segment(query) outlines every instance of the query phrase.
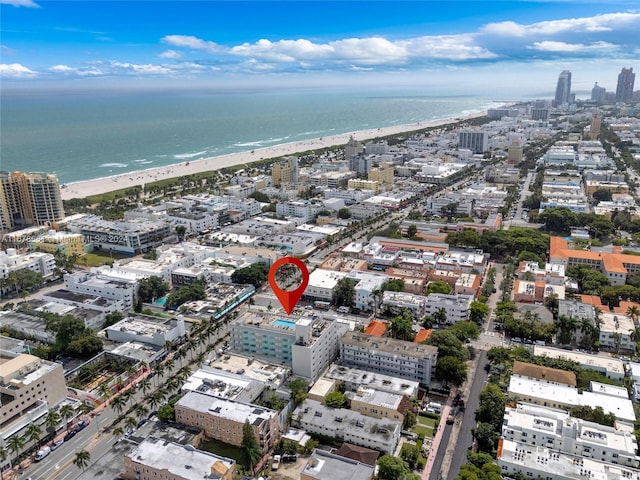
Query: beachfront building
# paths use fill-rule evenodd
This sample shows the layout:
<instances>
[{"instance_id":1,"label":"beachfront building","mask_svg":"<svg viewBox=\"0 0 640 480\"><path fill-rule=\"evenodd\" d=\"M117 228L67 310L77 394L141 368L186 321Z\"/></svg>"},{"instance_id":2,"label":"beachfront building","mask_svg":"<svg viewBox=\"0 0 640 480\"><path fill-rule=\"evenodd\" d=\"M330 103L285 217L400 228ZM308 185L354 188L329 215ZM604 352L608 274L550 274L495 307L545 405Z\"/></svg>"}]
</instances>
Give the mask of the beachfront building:
<instances>
[{"instance_id":1,"label":"beachfront building","mask_svg":"<svg viewBox=\"0 0 640 480\"><path fill-rule=\"evenodd\" d=\"M400 378L417 381L421 384L426 386L430 384L435 367L438 351L437 347L388 338L381 338L356 332L347 332L340 339L340 361L342 365L351 366Z\"/></svg>"},{"instance_id":2,"label":"beachfront building","mask_svg":"<svg viewBox=\"0 0 640 480\"><path fill-rule=\"evenodd\" d=\"M66 256L79 255L84 255L86 246L83 234L63 232L58 232L51 230L46 234L39 236L28 243L31 250L54 254L59 252Z\"/></svg>"},{"instance_id":3,"label":"beachfront building","mask_svg":"<svg viewBox=\"0 0 640 480\"><path fill-rule=\"evenodd\" d=\"M242 432L244 424L247 420L251 426L264 454L271 450L279 438L279 416L277 411L251 404L231 400L200 391L190 391L175 404L176 421L184 425L199 428L206 437L218 440L239 447L242 443Z\"/></svg>"},{"instance_id":4,"label":"beachfront building","mask_svg":"<svg viewBox=\"0 0 640 480\"><path fill-rule=\"evenodd\" d=\"M102 269L94 268L89 271L80 271L64 275L65 288L70 291L93 295L121 302L123 306L127 310L133 308L138 286L137 282L138 278L136 275L128 273L115 269Z\"/></svg>"},{"instance_id":5,"label":"beachfront building","mask_svg":"<svg viewBox=\"0 0 640 480\"><path fill-rule=\"evenodd\" d=\"M124 454L124 471L119 477L129 480L155 480L159 479L172 480L190 480L196 478L215 480L233 480L235 471L235 460L196 449L190 445L184 445L153 437L147 437L128 453Z\"/></svg>"},{"instance_id":6,"label":"beachfront building","mask_svg":"<svg viewBox=\"0 0 640 480\"><path fill-rule=\"evenodd\" d=\"M58 363L45 361L33 355L16 353L0 349L0 446L8 453L12 452L7 448L8 439L16 434L24 436L26 427L31 423L38 423L44 431L44 418L50 409L55 407L65 399L67 394L66 384L62 365ZM0 462L0 472L6 466L3 458Z\"/></svg>"},{"instance_id":7,"label":"beachfront building","mask_svg":"<svg viewBox=\"0 0 640 480\"><path fill-rule=\"evenodd\" d=\"M129 316L105 329L105 334L108 339L116 342L123 343L132 341L154 345L162 347L168 342L176 342L186 335L184 318L180 315L176 318L155 317L148 315L136 314Z\"/></svg>"},{"instance_id":8,"label":"beachfront building","mask_svg":"<svg viewBox=\"0 0 640 480\"><path fill-rule=\"evenodd\" d=\"M330 408L317 401L307 399L293 411L292 423L298 427L312 433L323 435L356 445L381 451L386 454L393 454L399 440L402 426L401 422L395 420L374 418L352 410Z\"/></svg>"},{"instance_id":9,"label":"beachfront building","mask_svg":"<svg viewBox=\"0 0 640 480\"><path fill-rule=\"evenodd\" d=\"M339 338L349 329L348 324L333 319L301 317L294 319L283 319L276 315L247 312L229 325L231 350L242 354L255 356L272 362L291 366L294 375L315 380L337 355Z\"/></svg>"},{"instance_id":10,"label":"beachfront building","mask_svg":"<svg viewBox=\"0 0 640 480\"><path fill-rule=\"evenodd\" d=\"M276 187L280 187L284 184L298 183L299 167L298 162L298 158L294 156L290 156L279 162L274 163L272 166L272 184Z\"/></svg>"},{"instance_id":11,"label":"beachfront building","mask_svg":"<svg viewBox=\"0 0 640 480\"><path fill-rule=\"evenodd\" d=\"M55 175L43 173L12 172L0 171L0 232L4 232L12 229L35 225L50 225L54 222L62 219L65 215L61 197L58 179Z\"/></svg>"}]
</instances>

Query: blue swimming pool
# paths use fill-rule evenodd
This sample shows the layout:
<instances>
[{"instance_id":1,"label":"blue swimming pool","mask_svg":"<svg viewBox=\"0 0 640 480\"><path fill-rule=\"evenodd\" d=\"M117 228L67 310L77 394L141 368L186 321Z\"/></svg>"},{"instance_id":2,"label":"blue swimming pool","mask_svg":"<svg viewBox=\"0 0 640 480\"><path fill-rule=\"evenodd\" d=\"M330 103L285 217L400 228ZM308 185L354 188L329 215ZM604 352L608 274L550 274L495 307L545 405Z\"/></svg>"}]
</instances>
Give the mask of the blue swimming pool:
<instances>
[{"instance_id":1,"label":"blue swimming pool","mask_svg":"<svg viewBox=\"0 0 640 480\"><path fill-rule=\"evenodd\" d=\"M161 306L165 306L168 296L169 295L166 295L162 297L155 301L155 304Z\"/></svg>"},{"instance_id":2,"label":"blue swimming pool","mask_svg":"<svg viewBox=\"0 0 640 480\"><path fill-rule=\"evenodd\" d=\"M278 326L284 328L295 329L295 322L293 321L286 320L280 319L276 319L273 323L274 326Z\"/></svg>"}]
</instances>

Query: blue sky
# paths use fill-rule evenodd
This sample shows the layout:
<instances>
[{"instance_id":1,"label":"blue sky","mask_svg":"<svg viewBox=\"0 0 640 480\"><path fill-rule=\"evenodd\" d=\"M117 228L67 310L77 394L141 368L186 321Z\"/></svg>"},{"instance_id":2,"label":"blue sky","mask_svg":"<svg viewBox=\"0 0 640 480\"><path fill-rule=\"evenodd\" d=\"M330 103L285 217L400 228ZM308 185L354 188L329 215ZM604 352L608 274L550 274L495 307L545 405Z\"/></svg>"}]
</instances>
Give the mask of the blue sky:
<instances>
[{"instance_id":1,"label":"blue sky","mask_svg":"<svg viewBox=\"0 0 640 480\"><path fill-rule=\"evenodd\" d=\"M63 85L74 86L161 85L284 85L397 84L434 86L454 83L461 88L482 83L499 88L546 91L553 87L560 70L572 69L575 89L589 89L595 81L612 90L621 67L640 67L640 9L637 2L480 2L288 1L182 2L76 1L0 0L0 74L4 86Z\"/></svg>"}]
</instances>

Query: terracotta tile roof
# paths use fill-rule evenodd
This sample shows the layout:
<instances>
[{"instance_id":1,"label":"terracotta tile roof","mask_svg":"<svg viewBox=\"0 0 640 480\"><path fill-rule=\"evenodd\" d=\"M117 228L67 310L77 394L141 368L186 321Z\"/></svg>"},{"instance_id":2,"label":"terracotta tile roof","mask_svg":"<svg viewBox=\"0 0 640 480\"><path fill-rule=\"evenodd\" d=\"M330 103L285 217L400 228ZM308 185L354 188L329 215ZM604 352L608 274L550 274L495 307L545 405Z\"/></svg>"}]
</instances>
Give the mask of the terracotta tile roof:
<instances>
[{"instance_id":1,"label":"terracotta tile roof","mask_svg":"<svg viewBox=\"0 0 640 480\"><path fill-rule=\"evenodd\" d=\"M386 331L388 324L382 321L373 320L369 324L363 333L370 335L380 337L384 335Z\"/></svg>"},{"instance_id":2,"label":"terracotta tile roof","mask_svg":"<svg viewBox=\"0 0 640 480\"><path fill-rule=\"evenodd\" d=\"M379 455L379 452L347 443L343 443L340 448L332 452L337 455L354 460L367 465L375 466Z\"/></svg>"},{"instance_id":3,"label":"terracotta tile roof","mask_svg":"<svg viewBox=\"0 0 640 480\"><path fill-rule=\"evenodd\" d=\"M613 308L614 312L618 314L625 315L626 315L627 310L631 307L635 307L640 308L640 304L635 302L627 301L622 300L624 301L620 301L619 306Z\"/></svg>"},{"instance_id":4,"label":"terracotta tile roof","mask_svg":"<svg viewBox=\"0 0 640 480\"><path fill-rule=\"evenodd\" d=\"M598 296L581 294L580 297L580 301L583 303L591 305L595 307L602 307L601 298Z\"/></svg>"},{"instance_id":5,"label":"terracotta tile roof","mask_svg":"<svg viewBox=\"0 0 640 480\"><path fill-rule=\"evenodd\" d=\"M513 373L521 376L558 383L575 387L577 386L577 382L575 373L563 370L522 362L515 360L513 367Z\"/></svg>"},{"instance_id":6,"label":"terracotta tile roof","mask_svg":"<svg viewBox=\"0 0 640 480\"><path fill-rule=\"evenodd\" d=\"M417 334L414 340L415 343L420 343L426 340L431 336L432 330L428 329L421 329Z\"/></svg>"}]
</instances>

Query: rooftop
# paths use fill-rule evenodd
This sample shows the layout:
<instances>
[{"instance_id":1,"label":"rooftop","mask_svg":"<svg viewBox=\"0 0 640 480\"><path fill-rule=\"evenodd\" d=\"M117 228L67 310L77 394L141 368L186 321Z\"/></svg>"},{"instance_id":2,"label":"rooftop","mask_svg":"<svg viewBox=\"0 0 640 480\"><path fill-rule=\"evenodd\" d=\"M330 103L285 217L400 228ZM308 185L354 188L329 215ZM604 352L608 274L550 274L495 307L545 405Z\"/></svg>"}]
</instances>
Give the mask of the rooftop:
<instances>
[{"instance_id":1,"label":"rooftop","mask_svg":"<svg viewBox=\"0 0 640 480\"><path fill-rule=\"evenodd\" d=\"M319 480L367 480L373 477L374 473L374 467L339 455L320 450L315 450L307 462L300 474Z\"/></svg>"},{"instance_id":2,"label":"rooftop","mask_svg":"<svg viewBox=\"0 0 640 480\"><path fill-rule=\"evenodd\" d=\"M217 397L209 393L205 393L197 391L190 391L178 401L177 405L199 412L224 418L235 422L242 423L248 421L253 425L260 425L273 417L278 415L278 412L267 408Z\"/></svg>"},{"instance_id":3,"label":"rooftop","mask_svg":"<svg viewBox=\"0 0 640 480\"><path fill-rule=\"evenodd\" d=\"M152 467L157 470L165 470L173 475L185 478L193 478L216 479L223 477L230 469L235 469L235 460L219 456L211 453L198 450L190 445L183 445L151 437L142 441L132 452L126 455L134 462Z\"/></svg>"},{"instance_id":4,"label":"rooftop","mask_svg":"<svg viewBox=\"0 0 640 480\"><path fill-rule=\"evenodd\" d=\"M246 402L254 401L262 392L264 388L264 383L244 376L205 366L192 373L183 386L183 390L190 391L194 390L218 396L218 397Z\"/></svg>"},{"instance_id":5,"label":"rooftop","mask_svg":"<svg viewBox=\"0 0 640 480\"><path fill-rule=\"evenodd\" d=\"M358 388L362 387L366 388L368 387L377 389L406 395L410 397L417 395L419 383L418 382L385 375L384 374L374 373L355 368L332 364L325 374L325 377L336 380L342 381L349 384L354 385Z\"/></svg>"},{"instance_id":6,"label":"rooftop","mask_svg":"<svg viewBox=\"0 0 640 480\"><path fill-rule=\"evenodd\" d=\"M381 338L363 334L358 332L347 332L340 340L340 344L347 344L353 346L365 348L393 354L398 354L411 357L422 358L426 356L430 356L437 355L438 350L437 347L398 340L390 338Z\"/></svg>"},{"instance_id":7,"label":"rooftop","mask_svg":"<svg viewBox=\"0 0 640 480\"><path fill-rule=\"evenodd\" d=\"M557 359L574 361L587 367L604 369L609 372L624 376L624 364L621 360L614 358L607 354L601 354L595 355L574 351L570 351L543 346L535 346L534 347L534 356L544 356Z\"/></svg>"},{"instance_id":8,"label":"rooftop","mask_svg":"<svg viewBox=\"0 0 640 480\"><path fill-rule=\"evenodd\" d=\"M513 374L545 381L558 383L575 387L577 386L577 381L575 373L564 370L541 366L535 364L527 363L516 360L513 365Z\"/></svg>"}]
</instances>

